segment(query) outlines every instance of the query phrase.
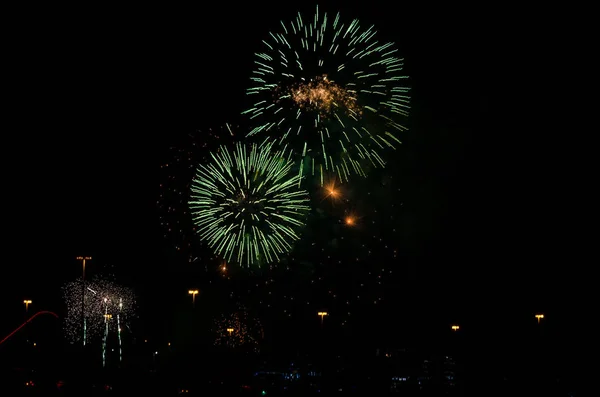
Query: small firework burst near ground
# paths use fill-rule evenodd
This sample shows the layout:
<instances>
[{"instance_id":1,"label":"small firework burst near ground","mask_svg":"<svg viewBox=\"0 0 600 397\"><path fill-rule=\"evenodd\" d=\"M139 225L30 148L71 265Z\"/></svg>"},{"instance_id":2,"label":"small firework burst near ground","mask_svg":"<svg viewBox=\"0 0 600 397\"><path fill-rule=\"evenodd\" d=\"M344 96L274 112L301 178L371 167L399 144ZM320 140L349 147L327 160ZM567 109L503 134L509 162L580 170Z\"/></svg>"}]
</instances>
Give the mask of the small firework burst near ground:
<instances>
[{"instance_id":1,"label":"small firework burst near ground","mask_svg":"<svg viewBox=\"0 0 600 397\"><path fill-rule=\"evenodd\" d=\"M219 346L231 348L246 348L252 351L258 351L259 347L259 342L263 337L263 329L262 325L258 319L251 316L243 307L233 313L221 315L214 323L215 342L215 346Z\"/></svg>"},{"instance_id":2,"label":"small firework burst near ground","mask_svg":"<svg viewBox=\"0 0 600 397\"><path fill-rule=\"evenodd\" d=\"M93 343L99 340L104 341L107 330L116 334L120 339L120 331L126 327L135 316L136 310L136 299L132 290L117 284L108 278L97 277L85 282L84 306L85 320L85 332L87 343ZM82 307L82 280L78 279L66 284L63 288L63 296L66 306L66 315L64 321L64 329L66 337L72 342L80 342L83 336Z\"/></svg>"}]
</instances>

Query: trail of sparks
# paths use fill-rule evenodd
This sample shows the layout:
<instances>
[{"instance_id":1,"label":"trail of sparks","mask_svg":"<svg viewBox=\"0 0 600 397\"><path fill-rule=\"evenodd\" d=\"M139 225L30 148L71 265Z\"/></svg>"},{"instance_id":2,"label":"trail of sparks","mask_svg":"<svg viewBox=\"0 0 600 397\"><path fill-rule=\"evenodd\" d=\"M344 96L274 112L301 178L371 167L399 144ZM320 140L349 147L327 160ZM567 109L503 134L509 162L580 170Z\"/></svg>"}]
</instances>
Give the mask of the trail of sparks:
<instances>
[{"instance_id":1,"label":"trail of sparks","mask_svg":"<svg viewBox=\"0 0 600 397\"><path fill-rule=\"evenodd\" d=\"M300 176L289 174L293 163L286 152L273 150L273 143L248 146L238 143L232 153L223 145L218 152L211 154L212 162L198 165L192 184L189 204L193 221L196 225L199 236L218 255L222 256L229 263L236 263L247 266L278 262L282 255L290 251L294 241L299 239L298 228L304 225L304 219L310 208L308 193L298 188Z\"/></svg>"},{"instance_id":2,"label":"trail of sparks","mask_svg":"<svg viewBox=\"0 0 600 397\"><path fill-rule=\"evenodd\" d=\"M397 135L408 129L396 120L409 115L409 89L403 83L408 76L402 75L403 59L398 56L394 43L379 41L374 25L364 30L356 19L349 23L342 23L339 12L332 20L327 13L319 14L318 6L314 17L306 19L299 13L293 21L281 22L281 29L276 33L270 32L268 38L263 41L263 51L255 54L255 67L247 94L254 99L253 105L243 112L255 125L247 136L268 136L275 139L281 145L289 145L302 160L299 174L319 173L322 182L324 173L335 173L340 181L348 181L352 174L365 176L367 169L385 167L382 150L395 148L401 141Z\"/></svg>"},{"instance_id":3,"label":"trail of sparks","mask_svg":"<svg viewBox=\"0 0 600 397\"><path fill-rule=\"evenodd\" d=\"M103 339L102 350L102 357L103 367L107 366L106 365L106 345L108 336L109 326L109 322L108 324L109 319L108 308L108 298L104 298L105 306L104 320L105 326L105 330Z\"/></svg>"},{"instance_id":4,"label":"trail of sparks","mask_svg":"<svg viewBox=\"0 0 600 397\"><path fill-rule=\"evenodd\" d=\"M120 315L123 307L122 298L119 298L119 311L117 315L117 325L119 354L119 362L122 362L122 347L121 332L121 328Z\"/></svg>"}]
</instances>

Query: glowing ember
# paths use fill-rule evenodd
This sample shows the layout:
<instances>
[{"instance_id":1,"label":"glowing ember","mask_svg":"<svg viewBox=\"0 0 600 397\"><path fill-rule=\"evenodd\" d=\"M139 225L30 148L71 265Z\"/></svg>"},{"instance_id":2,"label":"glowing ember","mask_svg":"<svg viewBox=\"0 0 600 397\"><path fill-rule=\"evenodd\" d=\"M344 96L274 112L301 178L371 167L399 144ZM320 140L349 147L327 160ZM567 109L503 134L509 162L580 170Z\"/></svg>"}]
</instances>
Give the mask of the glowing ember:
<instances>
[{"instance_id":1,"label":"glowing ember","mask_svg":"<svg viewBox=\"0 0 600 397\"><path fill-rule=\"evenodd\" d=\"M360 115L362 112L356 102L356 98L350 92L331 81L325 76L317 78L306 84L302 84L293 88L290 93L292 98L300 108L308 108L319 112L323 118L337 108L341 108L356 115Z\"/></svg>"}]
</instances>

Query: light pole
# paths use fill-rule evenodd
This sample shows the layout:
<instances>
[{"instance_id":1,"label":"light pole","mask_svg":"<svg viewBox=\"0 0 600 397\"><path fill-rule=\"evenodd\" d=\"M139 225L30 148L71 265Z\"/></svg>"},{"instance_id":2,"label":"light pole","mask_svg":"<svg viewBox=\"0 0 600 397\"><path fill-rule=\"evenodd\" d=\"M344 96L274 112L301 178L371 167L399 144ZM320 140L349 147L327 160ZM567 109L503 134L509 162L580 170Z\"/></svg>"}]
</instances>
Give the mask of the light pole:
<instances>
[{"instance_id":1,"label":"light pole","mask_svg":"<svg viewBox=\"0 0 600 397\"><path fill-rule=\"evenodd\" d=\"M81 305L82 315L81 313L82 319L82 329L83 343L84 347L86 343L86 331L85 308L85 268L86 260L91 260L93 257L88 257L78 256L75 260L82 260L82 296Z\"/></svg>"},{"instance_id":2,"label":"light pole","mask_svg":"<svg viewBox=\"0 0 600 397\"><path fill-rule=\"evenodd\" d=\"M537 319L537 323L540 324L541 320L544 318L544 314L536 314L535 317Z\"/></svg>"},{"instance_id":3,"label":"light pole","mask_svg":"<svg viewBox=\"0 0 600 397\"><path fill-rule=\"evenodd\" d=\"M232 346L231 339L232 334L234 330L233 328L227 328L227 332L229 333L229 337L227 343L228 347L231 347Z\"/></svg>"},{"instance_id":4,"label":"light pole","mask_svg":"<svg viewBox=\"0 0 600 397\"><path fill-rule=\"evenodd\" d=\"M451 329L456 332L457 331L460 329L459 325L453 325L452 324Z\"/></svg>"},{"instance_id":5,"label":"light pole","mask_svg":"<svg viewBox=\"0 0 600 397\"><path fill-rule=\"evenodd\" d=\"M200 292L197 290L189 290L188 293L190 295L192 295L193 307L195 307L195 296Z\"/></svg>"},{"instance_id":6,"label":"light pole","mask_svg":"<svg viewBox=\"0 0 600 397\"><path fill-rule=\"evenodd\" d=\"M25 308L26 308L26 312L28 312L28 307L31 303L32 305L32 300L24 300Z\"/></svg>"},{"instance_id":7,"label":"light pole","mask_svg":"<svg viewBox=\"0 0 600 397\"><path fill-rule=\"evenodd\" d=\"M317 313L321 318L321 325L323 325L324 321L324 317L328 315L328 313L329 312L321 311Z\"/></svg>"}]
</instances>

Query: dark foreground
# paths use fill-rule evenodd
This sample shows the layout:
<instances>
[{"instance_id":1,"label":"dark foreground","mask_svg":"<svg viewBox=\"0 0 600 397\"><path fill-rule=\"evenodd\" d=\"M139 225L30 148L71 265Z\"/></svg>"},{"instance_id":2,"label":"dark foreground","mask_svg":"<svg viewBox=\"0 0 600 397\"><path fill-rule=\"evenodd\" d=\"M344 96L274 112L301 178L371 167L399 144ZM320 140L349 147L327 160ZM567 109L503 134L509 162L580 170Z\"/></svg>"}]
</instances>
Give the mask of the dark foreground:
<instances>
[{"instance_id":1,"label":"dark foreground","mask_svg":"<svg viewBox=\"0 0 600 397\"><path fill-rule=\"evenodd\" d=\"M354 395L373 396L391 395L404 396L505 396L519 395L578 396L573 374L558 374L540 363L529 362L517 363L507 366L508 371L500 371L492 357L485 361L479 356L456 356L423 353L404 349L386 351L375 351L372 355L311 357L299 355L291 359L278 359L252 353L235 354L198 351L194 353L158 359L155 355L151 360L122 362L108 361L104 369L98 356L84 357L67 352L37 362L36 368L18 367L3 361L1 370L0 395L5 396L186 396L237 395L260 396Z\"/></svg>"}]
</instances>

